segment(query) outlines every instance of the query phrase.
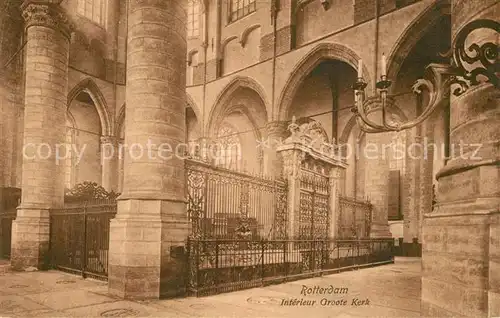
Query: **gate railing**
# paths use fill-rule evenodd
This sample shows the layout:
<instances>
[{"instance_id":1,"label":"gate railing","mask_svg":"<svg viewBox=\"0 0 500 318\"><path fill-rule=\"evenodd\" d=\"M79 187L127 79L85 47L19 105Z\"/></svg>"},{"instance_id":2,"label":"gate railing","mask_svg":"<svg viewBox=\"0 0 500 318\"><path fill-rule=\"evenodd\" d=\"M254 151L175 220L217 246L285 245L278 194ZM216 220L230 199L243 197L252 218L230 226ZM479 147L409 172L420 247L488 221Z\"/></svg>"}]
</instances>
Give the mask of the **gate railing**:
<instances>
[{"instance_id":1,"label":"gate railing","mask_svg":"<svg viewBox=\"0 0 500 318\"><path fill-rule=\"evenodd\" d=\"M103 199L84 202L78 202L66 204L64 208L51 210L50 217L50 252L52 265L57 269L95 278L106 280L108 271L109 239L110 220L116 215L117 204L115 200Z\"/></svg>"},{"instance_id":2,"label":"gate railing","mask_svg":"<svg viewBox=\"0 0 500 318\"><path fill-rule=\"evenodd\" d=\"M393 239L341 240L212 240L208 239L202 240L189 239L188 244L188 262L189 268L188 289L191 294L197 296L203 296L262 286L269 284L318 276L346 270L385 264L393 262L392 251Z\"/></svg>"},{"instance_id":3,"label":"gate railing","mask_svg":"<svg viewBox=\"0 0 500 318\"><path fill-rule=\"evenodd\" d=\"M370 236L370 232L372 216L372 207L371 203L367 201L363 201L353 198L345 197L341 196L339 199L339 204L340 206L338 220L338 237L343 239L354 238L367 238Z\"/></svg>"},{"instance_id":4,"label":"gate railing","mask_svg":"<svg viewBox=\"0 0 500 318\"><path fill-rule=\"evenodd\" d=\"M252 238L270 238L277 239L286 237L287 207L287 192L286 183L282 180L265 178L261 176L254 176L217 167L201 162L186 159L187 189L188 202L187 207L189 221L191 222L191 237L203 238L234 239L244 226Z\"/></svg>"}]
</instances>

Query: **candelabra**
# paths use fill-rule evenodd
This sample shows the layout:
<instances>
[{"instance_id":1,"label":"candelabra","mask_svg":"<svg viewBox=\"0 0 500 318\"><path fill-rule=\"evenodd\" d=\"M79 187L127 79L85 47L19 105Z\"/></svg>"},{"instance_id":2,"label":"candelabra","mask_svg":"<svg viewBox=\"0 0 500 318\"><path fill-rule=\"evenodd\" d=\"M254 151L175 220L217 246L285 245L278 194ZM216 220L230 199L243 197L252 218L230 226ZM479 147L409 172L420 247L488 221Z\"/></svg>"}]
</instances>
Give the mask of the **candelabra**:
<instances>
[{"instance_id":1,"label":"candelabra","mask_svg":"<svg viewBox=\"0 0 500 318\"><path fill-rule=\"evenodd\" d=\"M459 96L472 87L484 82L488 82L499 88L500 63L498 63L499 50L498 43L488 42L482 44L474 43L470 44L467 50L470 54L466 52L466 41L472 32L479 29L489 29L500 33L500 23L492 20L481 19L473 21L466 25L457 36L453 47L448 56L452 58L450 64L431 64L427 67L424 78L418 80L413 86L414 93L422 94L425 89L428 93L428 103L424 105L422 113L415 118L405 122L390 122L387 118L388 109L387 105L388 95L388 90L392 83L386 76L386 57L382 55L381 67L382 75L376 86L380 96L375 96L380 103L382 122L377 123L368 118L368 104L365 98L365 89L367 84L362 75L362 60L358 61L358 77L353 86L355 99L355 106L351 109L356 115L356 120L362 131L369 133L375 133L406 130L415 127L425 120L449 98L452 86L457 85L452 94Z\"/></svg>"}]
</instances>

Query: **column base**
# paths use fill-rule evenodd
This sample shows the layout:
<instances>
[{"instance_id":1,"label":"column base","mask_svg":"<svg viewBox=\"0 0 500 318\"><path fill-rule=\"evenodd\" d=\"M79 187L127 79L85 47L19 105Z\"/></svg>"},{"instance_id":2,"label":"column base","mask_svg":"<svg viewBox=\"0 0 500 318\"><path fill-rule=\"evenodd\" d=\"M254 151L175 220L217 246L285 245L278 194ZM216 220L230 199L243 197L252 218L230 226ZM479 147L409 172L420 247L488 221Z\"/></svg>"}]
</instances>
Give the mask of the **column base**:
<instances>
[{"instance_id":1,"label":"column base","mask_svg":"<svg viewBox=\"0 0 500 318\"><path fill-rule=\"evenodd\" d=\"M370 232L370 237L373 238L392 238L392 234L390 230L390 226L389 226L388 222L382 223L377 223L373 222L371 225Z\"/></svg>"},{"instance_id":2,"label":"column base","mask_svg":"<svg viewBox=\"0 0 500 318\"><path fill-rule=\"evenodd\" d=\"M422 316L459 316L478 317L487 316L489 299L488 292L488 277L489 257L488 253L489 235L489 215L479 210L487 207L482 204L468 206L466 215L454 215L450 213L461 209L457 203L446 205L441 205L439 209L440 214L432 217L432 213L424 219L422 232L423 236L422 265Z\"/></svg>"},{"instance_id":3,"label":"column base","mask_svg":"<svg viewBox=\"0 0 500 318\"><path fill-rule=\"evenodd\" d=\"M19 208L17 212L17 217L12 223L11 267L14 270L22 271L32 267L42 270L48 269L50 265L49 245L50 235L50 218L48 209Z\"/></svg>"},{"instance_id":4,"label":"column base","mask_svg":"<svg viewBox=\"0 0 500 318\"><path fill-rule=\"evenodd\" d=\"M184 295L186 291L187 263L186 242L189 231L189 225L187 221L185 203L156 200L126 200L118 202L118 213L115 219L111 219L108 277L108 290L110 294L126 299L158 299L162 297L172 297Z\"/></svg>"}]
</instances>

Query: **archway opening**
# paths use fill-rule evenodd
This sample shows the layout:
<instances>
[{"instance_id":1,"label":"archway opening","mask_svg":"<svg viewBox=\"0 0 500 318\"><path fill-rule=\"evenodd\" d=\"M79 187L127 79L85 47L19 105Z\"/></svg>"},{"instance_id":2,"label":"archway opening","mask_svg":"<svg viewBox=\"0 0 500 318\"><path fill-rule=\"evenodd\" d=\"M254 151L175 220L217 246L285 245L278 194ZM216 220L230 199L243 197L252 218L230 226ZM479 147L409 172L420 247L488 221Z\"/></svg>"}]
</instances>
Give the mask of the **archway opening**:
<instances>
[{"instance_id":1,"label":"archway opening","mask_svg":"<svg viewBox=\"0 0 500 318\"><path fill-rule=\"evenodd\" d=\"M262 173L263 157L263 150L259 146L259 142L263 139L264 130L267 120L267 114L265 104L260 95L253 89L248 87L240 86L231 92L230 96L226 96L221 99L212 113L212 117L209 123L209 136L214 141L215 149L212 154L213 158L212 162L217 165L226 168L243 172L258 173Z\"/></svg>"},{"instance_id":2,"label":"archway opening","mask_svg":"<svg viewBox=\"0 0 500 318\"><path fill-rule=\"evenodd\" d=\"M445 147L448 130L446 121L448 117L446 109L437 109L425 123L412 129L398 133L392 133L394 144L399 143L404 152L392 153L390 157L390 166L391 184L396 185L390 190L389 199L389 219L394 221L391 230L395 238L404 238L404 244L416 239L420 241L420 231L421 215L426 206L431 206L432 196L424 196L425 189L431 189L435 183L434 177L439 169L444 166ZM396 59L403 60L399 63L397 74L394 79L394 85L392 91L397 105L410 120L421 114L428 100L428 94L417 95L413 93L412 87L416 80L424 77L425 71L429 64L448 64L450 58L443 55L451 48L451 19L449 15L443 15L436 19L432 26L423 26L428 29L417 42L410 38L402 42L414 43L410 50L406 47L401 47L400 52L396 51ZM435 144L437 152L431 153L418 151L419 147ZM408 36L413 36L420 30L410 31Z\"/></svg>"},{"instance_id":3,"label":"archway opening","mask_svg":"<svg viewBox=\"0 0 500 318\"><path fill-rule=\"evenodd\" d=\"M336 60L325 60L317 65L304 79L298 88L292 100L290 109L288 112L288 120L294 116L299 119L307 117L316 121L321 125L327 134L329 141L338 140L339 122L349 117L350 113L349 109L353 105L354 99L352 90L349 85L356 80L356 71L348 64L344 62Z\"/></svg>"},{"instance_id":4,"label":"archway opening","mask_svg":"<svg viewBox=\"0 0 500 318\"><path fill-rule=\"evenodd\" d=\"M102 127L100 118L96 106L88 92L82 91L72 100L68 108L66 118L66 143L70 150L67 155L65 169L65 188L70 189L79 183L87 181L101 184L102 180L101 155L101 145L100 138L102 135Z\"/></svg>"}]
</instances>

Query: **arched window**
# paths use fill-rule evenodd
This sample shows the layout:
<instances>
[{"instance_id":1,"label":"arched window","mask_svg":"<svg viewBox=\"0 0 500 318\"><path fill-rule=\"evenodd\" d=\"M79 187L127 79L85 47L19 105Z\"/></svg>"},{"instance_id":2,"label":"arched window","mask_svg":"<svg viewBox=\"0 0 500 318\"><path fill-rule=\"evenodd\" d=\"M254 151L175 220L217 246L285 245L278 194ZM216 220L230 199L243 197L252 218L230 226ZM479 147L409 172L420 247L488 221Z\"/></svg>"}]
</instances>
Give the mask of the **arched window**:
<instances>
[{"instance_id":1,"label":"arched window","mask_svg":"<svg viewBox=\"0 0 500 318\"><path fill-rule=\"evenodd\" d=\"M188 37L195 37L199 36L199 17L200 13L199 11L200 7L199 0L188 0L188 18L187 27Z\"/></svg>"},{"instance_id":2,"label":"arched window","mask_svg":"<svg viewBox=\"0 0 500 318\"><path fill-rule=\"evenodd\" d=\"M237 171L241 169L241 144L238 136L235 130L228 126L224 124L219 130L217 135L218 137L216 145L216 155L215 162L217 166L232 170L236 170Z\"/></svg>"},{"instance_id":3,"label":"arched window","mask_svg":"<svg viewBox=\"0 0 500 318\"><path fill-rule=\"evenodd\" d=\"M106 25L105 24L106 18L107 0L78 0L78 4L77 11L78 14L85 17L90 20L102 26Z\"/></svg>"}]
</instances>

